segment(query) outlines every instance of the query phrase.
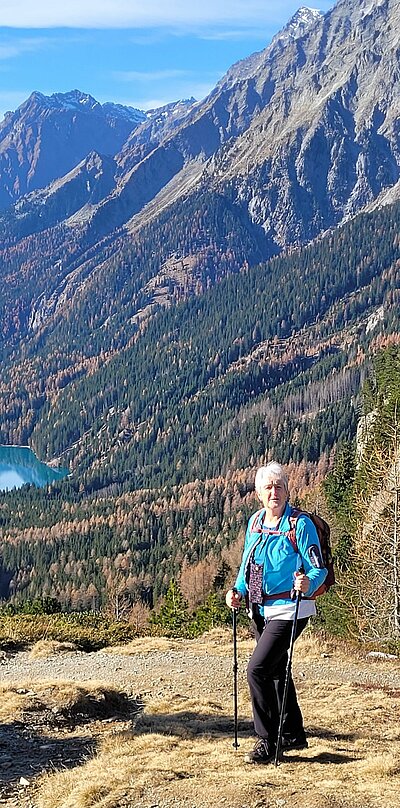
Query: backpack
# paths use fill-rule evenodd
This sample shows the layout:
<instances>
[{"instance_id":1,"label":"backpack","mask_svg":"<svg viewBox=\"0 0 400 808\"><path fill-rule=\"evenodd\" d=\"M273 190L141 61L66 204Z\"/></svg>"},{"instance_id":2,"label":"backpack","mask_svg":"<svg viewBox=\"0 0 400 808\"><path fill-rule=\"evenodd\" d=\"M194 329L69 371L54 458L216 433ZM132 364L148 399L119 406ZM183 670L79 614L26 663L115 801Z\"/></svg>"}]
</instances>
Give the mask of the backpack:
<instances>
[{"instance_id":1,"label":"backpack","mask_svg":"<svg viewBox=\"0 0 400 808\"><path fill-rule=\"evenodd\" d=\"M291 515L289 517L290 531L286 534L295 552L299 553L296 538L296 530L297 520L299 516L304 515L308 517L313 523L316 529L320 544L323 563L328 572L327 576L324 582L316 591L312 596L313 599L327 592L335 583L335 579L334 564L330 541L330 528L327 522L320 516L314 513L292 507ZM254 514L250 529L251 532L261 532L260 518L265 509L261 509Z\"/></svg>"},{"instance_id":2,"label":"backpack","mask_svg":"<svg viewBox=\"0 0 400 808\"><path fill-rule=\"evenodd\" d=\"M292 508L292 512L289 518L290 526L288 537L296 553L298 553L298 548L296 538L296 530L297 520L300 515L304 515L311 519L316 529L320 544L323 563L328 572L327 576L323 584L314 593L312 597L313 599L327 592L335 583L334 563L330 541L330 528L327 522L318 514Z\"/></svg>"}]
</instances>

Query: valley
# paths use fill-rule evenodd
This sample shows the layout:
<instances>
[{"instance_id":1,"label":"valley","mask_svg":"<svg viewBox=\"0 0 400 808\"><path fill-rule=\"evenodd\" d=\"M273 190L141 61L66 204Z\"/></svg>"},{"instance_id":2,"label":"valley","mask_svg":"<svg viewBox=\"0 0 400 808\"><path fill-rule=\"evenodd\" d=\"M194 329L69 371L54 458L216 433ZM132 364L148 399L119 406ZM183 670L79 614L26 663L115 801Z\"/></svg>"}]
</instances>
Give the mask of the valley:
<instances>
[{"instance_id":1,"label":"valley","mask_svg":"<svg viewBox=\"0 0 400 808\"><path fill-rule=\"evenodd\" d=\"M289 467L293 496L327 508L323 484L343 446L355 451L357 429L365 409L381 406L384 397L373 376L383 350L396 380L399 333L399 188L400 146L398 126L399 24L396 0L339 0L326 14L302 8L263 50L233 65L205 99L181 101L146 112L116 104L103 104L79 90L47 96L36 91L0 124L0 252L1 302L0 444L30 446L42 461L67 468L69 477L42 491L28 488L0 495L1 572L13 604L50 596L67 609L102 608L113 580L121 577L129 601L156 605L184 564L209 563L216 573L241 537L251 508L255 467L274 456ZM336 542L345 541L332 513ZM376 391L367 401L368 384Z\"/></svg>"}]
</instances>

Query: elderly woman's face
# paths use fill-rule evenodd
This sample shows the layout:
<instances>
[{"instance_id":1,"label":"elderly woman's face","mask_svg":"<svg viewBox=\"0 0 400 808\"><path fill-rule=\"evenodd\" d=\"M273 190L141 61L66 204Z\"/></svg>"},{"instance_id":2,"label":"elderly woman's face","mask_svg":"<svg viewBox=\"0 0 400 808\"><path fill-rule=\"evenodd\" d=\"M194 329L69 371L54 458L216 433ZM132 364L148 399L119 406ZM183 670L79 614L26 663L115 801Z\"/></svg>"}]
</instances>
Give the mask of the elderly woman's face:
<instances>
[{"instance_id":1,"label":"elderly woman's face","mask_svg":"<svg viewBox=\"0 0 400 808\"><path fill-rule=\"evenodd\" d=\"M285 508L287 497L287 492L284 481L278 478L267 477L263 483L258 489L257 494L268 514L272 516L281 516Z\"/></svg>"}]
</instances>

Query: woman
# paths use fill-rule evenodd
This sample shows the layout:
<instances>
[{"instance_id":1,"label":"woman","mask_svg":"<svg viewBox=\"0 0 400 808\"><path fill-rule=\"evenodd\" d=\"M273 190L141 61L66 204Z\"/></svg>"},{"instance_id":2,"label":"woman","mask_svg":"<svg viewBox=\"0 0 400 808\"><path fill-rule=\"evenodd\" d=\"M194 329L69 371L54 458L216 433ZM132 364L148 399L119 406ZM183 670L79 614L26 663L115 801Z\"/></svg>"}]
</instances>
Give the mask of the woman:
<instances>
[{"instance_id":1,"label":"woman","mask_svg":"<svg viewBox=\"0 0 400 808\"><path fill-rule=\"evenodd\" d=\"M292 595L293 589L302 594L298 615L296 639L305 627L310 616L316 613L315 601L310 599L325 579L327 572L323 565L319 540L314 524L305 514L300 514L296 521L296 541L298 553L289 539L292 509L288 501L288 479L282 466L274 461L258 469L255 480L256 494L264 507L249 519L242 561L234 588L227 592L226 601L229 608L238 608L242 599L246 598L254 625L257 644L249 663L247 672L252 704L254 725L258 740L253 750L244 757L247 763L269 763L275 756L281 699L283 692L287 659L293 624L295 605ZM293 681L290 677L285 716L283 726L282 750L306 748L307 744L301 712L297 700Z\"/></svg>"}]
</instances>

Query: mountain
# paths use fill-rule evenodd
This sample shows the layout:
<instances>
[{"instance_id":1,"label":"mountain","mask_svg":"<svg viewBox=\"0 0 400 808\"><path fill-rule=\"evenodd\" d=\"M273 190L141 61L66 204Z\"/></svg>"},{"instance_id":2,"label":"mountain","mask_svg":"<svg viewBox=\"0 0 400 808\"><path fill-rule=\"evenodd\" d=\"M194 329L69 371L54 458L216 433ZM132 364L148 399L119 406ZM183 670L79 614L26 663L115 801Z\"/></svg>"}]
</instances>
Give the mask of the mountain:
<instances>
[{"instance_id":1,"label":"mountain","mask_svg":"<svg viewBox=\"0 0 400 808\"><path fill-rule=\"evenodd\" d=\"M36 93L13 115L7 116L1 128L2 198L19 199L0 216L2 275L5 282L20 260L32 262L35 276L45 273L40 294L53 299L52 306L39 304L44 312L61 311L65 295L59 297L59 271L50 273L62 253L62 279L71 274L79 308L110 250L124 263L123 251L130 251L132 240L146 253L147 228L164 229L164 240L157 255L147 257L144 275L138 265L135 277L124 279L151 306L150 278L155 288L168 276L168 297L206 285L245 265L247 259L239 245L234 247L224 222L235 220L249 243L248 263L264 260L284 249L305 243L364 209L398 199L399 190L400 140L398 125L399 21L394 0L363 0L359 4L342 0L327 15L301 8L266 49L234 65L204 101L187 100L146 114L112 105L103 105L77 92L48 99ZM5 338L18 341L29 335L29 324L37 323L38 297L33 286L25 285L16 316L2 331ZM208 217L207 229L197 225L205 194L219 217ZM170 266L172 255L182 262L185 284L180 284ZM165 237L164 216L180 233ZM192 211L192 221L181 225L188 209ZM13 296L7 292L8 308ZM17 152L10 142L20 144Z\"/></svg>"},{"instance_id":2,"label":"mountain","mask_svg":"<svg viewBox=\"0 0 400 808\"><path fill-rule=\"evenodd\" d=\"M399 21L394 0L364 0L356 5L348 0L341 0L326 14L302 8L264 50L234 65L202 103L191 99L146 114L97 101L76 91L47 98L35 92L15 113L7 115L0 132L3 196L19 198L0 215L0 270L5 294L0 302L1 332L9 350L34 356L39 345L56 344L65 320L71 321L71 336L77 322L88 346L96 339L89 353L114 346L117 321L120 348L134 339L139 323L156 309L206 289L226 276L305 243L383 200L395 202L399 186L400 136L398 127ZM82 316L89 306L92 317Z\"/></svg>"},{"instance_id":3,"label":"mountain","mask_svg":"<svg viewBox=\"0 0 400 808\"><path fill-rule=\"evenodd\" d=\"M270 253L289 244L303 243L362 209L399 181L398 84L399 74L398 36L399 26L396 0L363 0L356 4L350 0L342 0L326 15L310 9L300 9L266 49L233 66L204 102L186 102L148 115L114 105L100 105L91 98L75 92L46 99L36 92L13 116L8 115L0 131L1 152L7 164L8 187L2 189L3 204L64 174L92 150L117 157L117 185L90 213L102 233L126 223L152 201L151 216L195 187L212 187L246 209L248 217L267 234ZM55 144L53 123L59 115L65 127L73 120L79 147L70 143L62 165L60 159L63 134ZM82 116L90 114L95 122L96 142L82 135ZM15 176L15 158L9 138L17 144L18 163L25 167ZM18 132L22 131L32 153L40 155L30 161ZM51 167L50 149L57 144L57 165ZM107 124L119 122L111 144Z\"/></svg>"},{"instance_id":4,"label":"mountain","mask_svg":"<svg viewBox=\"0 0 400 808\"><path fill-rule=\"evenodd\" d=\"M114 158L101 155L93 151L88 154L81 162L65 175L54 180L44 188L22 196L18 201L8 212L5 217L0 217L0 234L3 226L3 238L8 239L12 236L17 239L42 231L61 221L68 219L79 210L81 216L102 198L110 193L115 186L115 174L116 164Z\"/></svg>"},{"instance_id":5,"label":"mountain","mask_svg":"<svg viewBox=\"0 0 400 808\"><path fill-rule=\"evenodd\" d=\"M46 592L62 590L67 602L70 551L74 556L77 588L93 576L100 585L119 553L126 572L136 577L135 591L159 594L186 557L190 563L233 542L242 526L255 464L272 455L289 464L302 481L322 479L338 443L354 438L362 385L369 371L370 357L382 346L399 343L399 249L400 205L398 97L400 23L393 0L340 0L327 15L302 8L264 50L232 66L205 101L178 102L133 121L129 111L103 108L92 99L83 102L88 131L98 113L103 122L115 114L121 127L119 144L109 148L102 143L81 139L75 157L67 145L68 166L60 163L71 101L58 97L38 103L33 119L15 112L13 137L30 147L23 154L24 188L17 181L15 155L3 136L6 193L15 200L0 215L0 331L3 343L0 382L0 443L30 444L41 458L67 465L72 475L50 493L29 491L5 495L0 513L6 581L21 569L16 587L36 594L43 578L36 580L32 570L46 570ZM62 583L47 571L63 555ZM72 119L84 127L72 95ZM56 141L43 137L47 118Z\"/></svg>"},{"instance_id":6,"label":"mountain","mask_svg":"<svg viewBox=\"0 0 400 808\"><path fill-rule=\"evenodd\" d=\"M129 161L126 149L118 189L93 212L93 218L104 231L108 220L115 226L121 226L137 215L152 200L151 216L180 197L203 187L212 188L243 208L250 219L265 231L270 252L291 244L303 243L361 210L399 180L398 92L399 58L397 43L399 36L398 4L394 0L354 3L350 0L342 0L325 16L302 9L265 50L234 66L205 101L194 106L172 130L164 130L162 142L150 137L146 151L138 157L138 147L143 144L143 127L128 140L135 159Z\"/></svg>"},{"instance_id":7,"label":"mountain","mask_svg":"<svg viewBox=\"0 0 400 808\"><path fill-rule=\"evenodd\" d=\"M89 95L76 90L65 94L57 93L49 97L35 91L14 113L8 112L0 125L0 209L4 209L27 193L47 185L70 171L93 150L110 157L117 153L132 130L146 118L145 114L136 109L115 104L101 104Z\"/></svg>"},{"instance_id":8,"label":"mountain","mask_svg":"<svg viewBox=\"0 0 400 808\"><path fill-rule=\"evenodd\" d=\"M398 4L394 2L362 2L356 4L343 0L322 18L317 18L309 30L300 37L281 40L279 36L264 53L263 63L247 77L260 94L268 88L268 100L248 128L220 158L213 170L213 179L219 189L222 183L215 174L221 171L223 187L230 183L232 199L244 202L250 211L253 220L260 224L273 241L281 245L306 241L361 210L387 188L395 185L399 177L399 131L396 123L399 107L398 91L399 63L398 41L399 33Z\"/></svg>"}]
</instances>

